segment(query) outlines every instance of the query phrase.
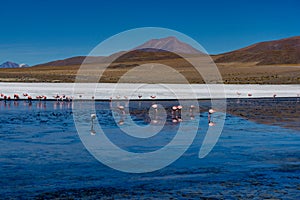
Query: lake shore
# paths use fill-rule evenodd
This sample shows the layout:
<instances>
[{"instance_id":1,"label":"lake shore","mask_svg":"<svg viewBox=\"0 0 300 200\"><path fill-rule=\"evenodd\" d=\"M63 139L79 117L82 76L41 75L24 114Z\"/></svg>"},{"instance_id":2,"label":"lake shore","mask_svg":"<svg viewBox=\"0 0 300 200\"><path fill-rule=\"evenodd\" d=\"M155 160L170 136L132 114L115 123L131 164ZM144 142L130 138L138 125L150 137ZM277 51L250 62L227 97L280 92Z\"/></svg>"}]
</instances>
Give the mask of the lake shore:
<instances>
[{"instance_id":1,"label":"lake shore","mask_svg":"<svg viewBox=\"0 0 300 200\"><path fill-rule=\"evenodd\" d=\"M100 83L98 84L86 83L33 83L0 82L0 93L13 99L14 94L18 94L21 99L28 99L22 95L26 93L36 100L36 96L41 96L45 95L49 100L54 99L55 96L67 96L76 99L90 100L92 99L96 100L123 99L139 99L143 100L158 99L191 99L195 98L199 99L222 98L262 98L285 97L300 97L300 85L268 85L246 84L224 84L194 84L190 85L176 84L141 84L121 83L117 84L113 83ZM140 98L137 96L143 96Z\"/></svg>"}]
</instances>

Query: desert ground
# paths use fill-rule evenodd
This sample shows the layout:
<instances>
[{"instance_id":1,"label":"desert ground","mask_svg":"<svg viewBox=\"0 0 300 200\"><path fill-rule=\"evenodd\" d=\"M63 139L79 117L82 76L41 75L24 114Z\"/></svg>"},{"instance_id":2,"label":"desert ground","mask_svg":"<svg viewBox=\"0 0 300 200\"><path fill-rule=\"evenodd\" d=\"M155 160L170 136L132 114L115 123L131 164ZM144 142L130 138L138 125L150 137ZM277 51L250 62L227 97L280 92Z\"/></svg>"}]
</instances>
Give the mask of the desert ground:
<instances>
[{"instance_id":1,"label":"desert ground","mask_svg":"<svg viewBox=\"0 0 300 200\"><path fill-rule=\"evenodd\" d=\"M100 79L99 82L113 83L118 82L126 73L127 79L122 81L124 82L135 83L133 82L167 83L187 83L178 78L178 74L184 76L189 83L204 83L206 82L189 63L180 58L154 60L149 62L149 60L130 60L108 64L104 63L94 64L86 64L89 65L81 75L85 75L85 79L81 82L95 82L90 80ZM231 63L217 63L217 67L222 77L223 83L228 84L300 84L300 64L268 65L255 65L258 63L249 63L233 62ZM75 81L77 73L80 68L80 65L70 65L66 66L35 66L27 68L0 69L0 82L52 82L69 83ZM220 84L220 79L215 81ZM162 67L162 65L170 67Z\"/></svg>"}]
</instances>

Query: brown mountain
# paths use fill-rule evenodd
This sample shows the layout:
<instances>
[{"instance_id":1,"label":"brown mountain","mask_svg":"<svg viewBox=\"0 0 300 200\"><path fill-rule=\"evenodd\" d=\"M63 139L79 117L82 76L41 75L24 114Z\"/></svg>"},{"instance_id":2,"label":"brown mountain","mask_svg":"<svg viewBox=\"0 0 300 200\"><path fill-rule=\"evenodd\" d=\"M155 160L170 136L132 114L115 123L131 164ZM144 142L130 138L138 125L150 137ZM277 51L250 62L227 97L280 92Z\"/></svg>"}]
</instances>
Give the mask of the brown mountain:
<instances>
[{"instance_id":1,"label":"brown mountain","mask_svg":"<svg viewBox=\"0 0 300 200\"><path fill-rule=\"evenodd\" d=\"M85 60L86 56L75 56L77 57L73 57L65 59L53 61L41 64L35 65L38 66L66 66L77 65L81 65L81 63ZM97 56L93 57L89 57L89 60L95 62L100 61L104 58L106 58L103 56Z\"/></svg>"},{"instance_id":2,"label":"brown mountain","mask_svg":"<svg viewBox=\"0 0 300 200\"><path fill-rule=\"evenodd\" d=\"M144 60L151 60L170 59L174 57L174 54L172 52L185 54L186 55L190 55L201 54L202 52L185 43L181 42L177 38L173 37L166 37L168 38L154 39L150 40L139 46L129 51L125 52L124 51L115 53L107 57L103 56L96 56L90 57L82 56L78 56L65 59L61 60L58 60L50 62L37 65L35 66L62 66L81 65L84 60L88 63L105 63L110 62L115 59L118 58L118 62L122 62ZM123 54L120 58L118 57Z\"/></svg>"},{"instance_id":3,"label":"brown mountain","mask_svg":"<svg viewBox=\"0 0 300 200\"><path fill-rule=\"evenodd\" d=\"M215 63L254 63L257 65L288 64L300 64L300 36L299 36L289 38L271 41L257 43L241 49L213 56ZM201 54L202 52L183 42L174 37L165 37L167 38L153 39L148 41L130 51L124 52L118 52L106 57L104 56L100 56L88 57L87 62L90 63L107 63L117 58L118 62L146 60L172 59L175 55L169 55L168 52L176 52L190 55ZM86 56L78 56L37 65L35 66L69 66L80 65L85 60ZM122 53L123 55L119 58Z\"/></svg>"},{"instance_id":4,"label":"brown mountain","mask_svg":"<svg viewBox=\"0 0 300 200\"><path fill-rule=\"evenodd\" d=\"M222 54L215 56L215 62L218 63L241 62L245 63L248 62L254 62L258 65L284 64L296 64L300 63L300 36L295 36L297 37L292 37L284 39L277 40L257 43L247 47L230 52Z\"/></svg>"},{"instance_id":5,"label":"brown mountain","mask_svg":"<svg viewBox=\"0 0 300 200\"><path fill-rule=\"evenodd\" d=\"M167 51L176 53L191 54L201 54L202 52L198 50L186 43L179 41L176 37L172 36L170 37L169 37L158 39L154 39L150 40L139 46L133 49L155 49Z\"/></svg>"}]
</instances>

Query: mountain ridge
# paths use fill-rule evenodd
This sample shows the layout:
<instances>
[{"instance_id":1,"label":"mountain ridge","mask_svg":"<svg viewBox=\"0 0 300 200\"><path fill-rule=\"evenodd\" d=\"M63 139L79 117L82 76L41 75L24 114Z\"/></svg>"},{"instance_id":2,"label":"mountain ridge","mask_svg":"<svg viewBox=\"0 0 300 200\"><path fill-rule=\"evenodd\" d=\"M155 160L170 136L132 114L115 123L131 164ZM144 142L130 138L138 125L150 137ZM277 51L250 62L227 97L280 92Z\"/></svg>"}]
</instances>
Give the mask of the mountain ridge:
<instances>
[{"instance_id":1,"label":"mountain ridge","mask_svg":"<svg viewBox=\"0 0 300 200\"><path fill-rule=\"evenodd\" d=\"M24 63L21 64L18 64L14 62L8 61L5 62L0 65L0 68L21 68L30 67L26 64L22 64Z\"/></svg>"},{"instance_id":2,"label":"mountain ridge","mask_svg":"<svg viewBox=\"0 0 300 200\"><path fill-rule=\"evenodd\" d=\"M119 61L126 61L125 58L130 60L135 61L139 60L141 55L145 56L148 56L147 60L151 60L151 56L155 56L153 58L154 60L163 59L167 59L174 58L174 55L169 55L171 54L178 53L188 55L203 54L202 52L196 49L190 45L180 41L174 36L164 38L156 39L152 39L128 51L123 51L114 53L108 56L77 56L64 59L60 60L57 60L49 62L36 65L34 66L63 66L80 65L84 62L85 64L92 63L104 63L109 62L115 59ZM121 54L122 59L117 59ZM159 56L160 52L165 55ZM145 55L146 52L149 52L149 54ZM129 56L133 56L130 59ZM168 56L168 52L170 52Z\"/></svg>"},{"instance_id":3,"label":"mountain ridge","mask_svg":"<svg viewBox=\"0 0 300 200\"><path fill-rule=\"evenodd\" d=\"M294 36L292 37L275 40L259 42L236 50L215 55L211 55L216 63L230 63L234 62L249 63L256 63L256 65L288 64L300 64L300 36ZM131 51L141 50L157 49L157 51L162 50L173 52L178 52L179 48L183 54L184 50L187 54L198 54L203 52L195 49L189 45L182 42L173 36L164 38L156 39L152 39L132 49ZM87 56L77 56L68 58L39 64L34 66L60 66L81 65ZM87 61L91 63L95 62L102 63L108 62L122 54L126 53L126 51L121 52L117 52L109 56L100 56L88 57ZM189 51L185 50L188 46ZM134 58L136 59L131 60L138 60L138 58ZM177 46L179 43L181 47ZM172 43L174 45L169 45ZM176 46L178 49L176 50Z\"/></svg>"},{"instance_id":4,"label":"mountain ridge","mask_svg":"<svg viewBox=\"0 0 300 200\"><path fill-rule=\"evenodd\" d=\"M232 51L217 55L215 61L217 63L241 62L254 62L258 65L262 65L285 64L300 64L300 36L295 36L276 40L260 42Z\"/></svg>"},{"instance_id":5,"label":"mountain ridge","mask_svg":"<svg viewBox=\"0 0 300 200\"><path fill-rule=\"evenodd\" d=\"M196 49L190 45L186 43L182 42L175 37L173 36L169 36L169 37L157 39L152 39L134 48L133 50L144 49L158 49L172 52L176 53L189 54L200 54L204 53Z\"/></svg>"}]
</instances>

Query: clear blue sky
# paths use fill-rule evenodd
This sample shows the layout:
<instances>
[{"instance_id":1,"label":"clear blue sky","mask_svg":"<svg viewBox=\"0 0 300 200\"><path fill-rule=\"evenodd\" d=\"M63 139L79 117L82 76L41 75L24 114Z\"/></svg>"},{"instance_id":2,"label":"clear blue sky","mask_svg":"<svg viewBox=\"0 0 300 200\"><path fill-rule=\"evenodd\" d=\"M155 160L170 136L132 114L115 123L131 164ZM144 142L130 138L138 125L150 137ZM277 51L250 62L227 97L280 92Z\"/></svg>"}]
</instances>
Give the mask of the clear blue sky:
<instances>
[{"instance_id":1,"label":"clear blue sky","mask_svg":"<svg viewBox=\"0 0 300 200\"><path fill-rule=\"evenodd\" d=\"M141 27L163 27L179 31L191 37L201 44L211 55L240 48L258 42L300 35L300 1L296 0L273 1L255 0L218 0L195 1L155 0L133 0L121 1L110 0L104 1L50 0L0 0L0 64L8 60L32 65L58 59L79 55L86 55L100 42L118 33L129 29Z\"/></svg>"}]
</instances>

